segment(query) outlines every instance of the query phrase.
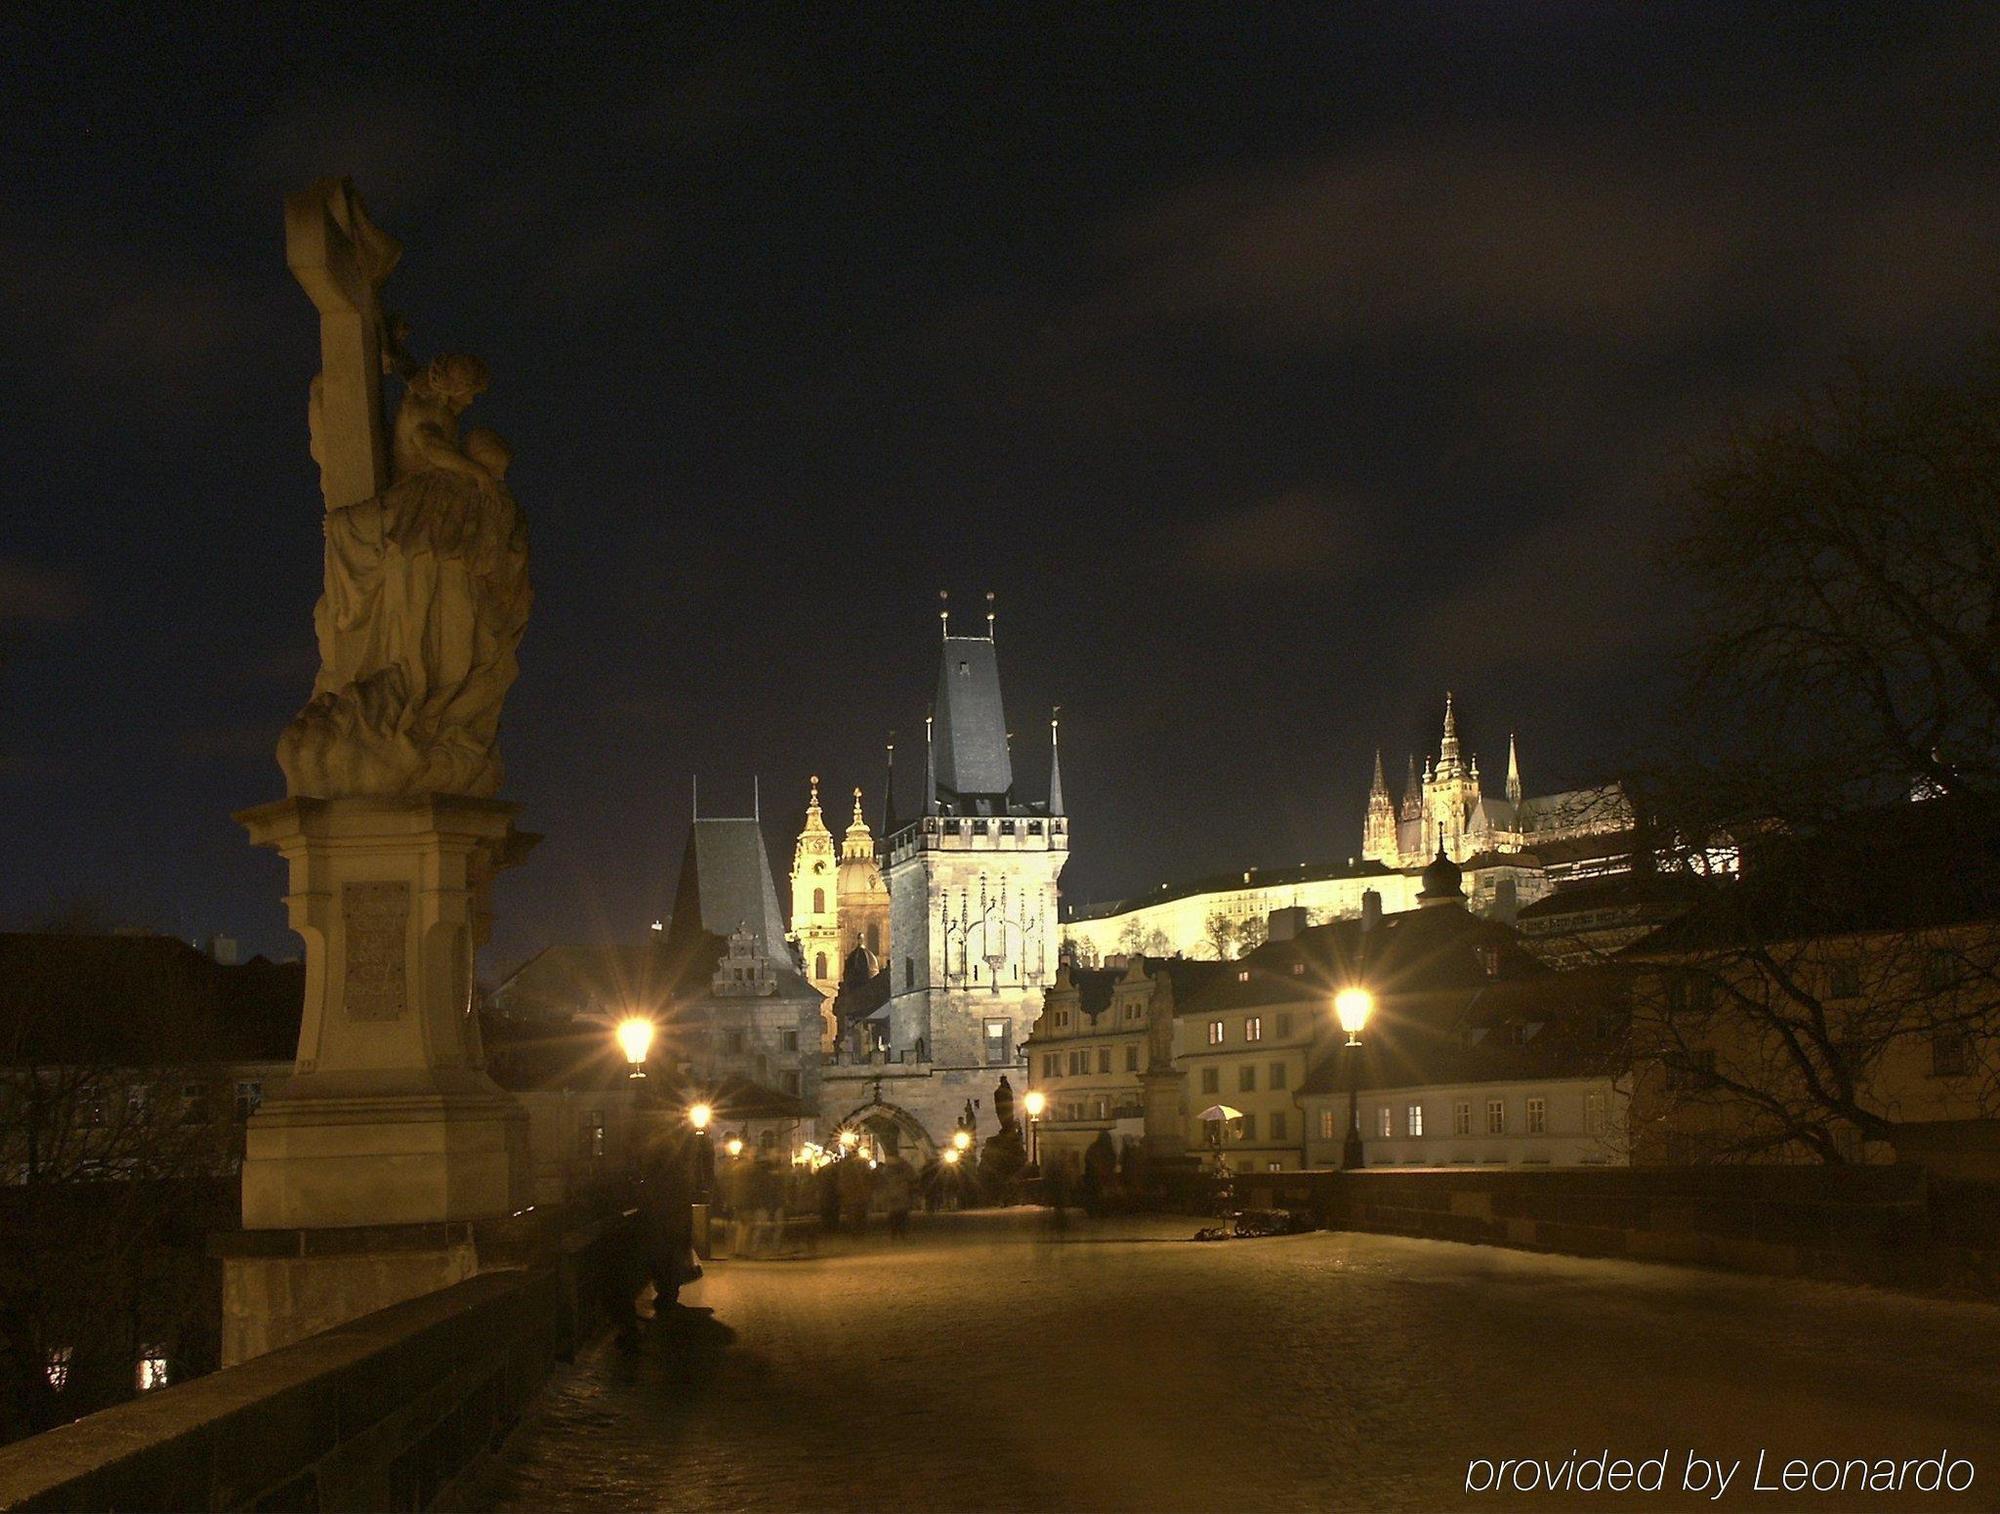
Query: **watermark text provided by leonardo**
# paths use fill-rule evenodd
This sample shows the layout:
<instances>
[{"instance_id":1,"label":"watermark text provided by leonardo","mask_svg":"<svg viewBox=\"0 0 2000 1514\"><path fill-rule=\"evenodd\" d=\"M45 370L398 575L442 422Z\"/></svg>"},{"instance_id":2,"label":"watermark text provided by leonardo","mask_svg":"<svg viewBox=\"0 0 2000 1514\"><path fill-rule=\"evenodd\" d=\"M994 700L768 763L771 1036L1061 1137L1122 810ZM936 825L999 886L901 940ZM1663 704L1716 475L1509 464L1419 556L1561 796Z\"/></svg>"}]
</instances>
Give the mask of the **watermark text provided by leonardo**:
<instances>
[{"instance_id":1,"label":"watermark text provided by leonardo","mask_svg":"<svg viewBox=\"0 0 2000 1514\"><path fill-rule=\"evenodd\" d=\"M1915 1492L1964 1493L1973 1486L1976 1470L1972 1462L1945 1449L1922 1457L1783 1457L1761 1449L1752 1457L1708 1456L1691 1449L1683 1454L1666 1448L1652 1458L1615 1455L1608 1449L1589 1456L1575 1449L1563 1458L1527 1457L1474 1458L1468 1461L1464 1487L1466 1493L1696 1493L1719 1499L1732 1493L1824 1494L1836 1492Z\"/></svg>"}]
</instances>

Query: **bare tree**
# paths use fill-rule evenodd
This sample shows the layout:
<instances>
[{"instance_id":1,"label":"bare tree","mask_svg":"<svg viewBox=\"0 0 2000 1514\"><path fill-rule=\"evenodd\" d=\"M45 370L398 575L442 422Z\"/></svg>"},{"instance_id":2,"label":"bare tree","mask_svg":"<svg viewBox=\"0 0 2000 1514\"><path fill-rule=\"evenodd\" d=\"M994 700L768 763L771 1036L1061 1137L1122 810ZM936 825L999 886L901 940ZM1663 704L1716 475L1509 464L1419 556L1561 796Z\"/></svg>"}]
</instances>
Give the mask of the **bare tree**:
<instances>
[{"instance_id":1,"label":"bare tree","mask_svg":"<svg viewBox=\"0 0 2000 1514\"><path fill-rule=\"evenodd\" d=\"M1226 960L1235 954L1237 935L1235 923L1221 910L1210 912L1204 923L1204 938L1216 961Z\"/></svg>"}]
</instances>

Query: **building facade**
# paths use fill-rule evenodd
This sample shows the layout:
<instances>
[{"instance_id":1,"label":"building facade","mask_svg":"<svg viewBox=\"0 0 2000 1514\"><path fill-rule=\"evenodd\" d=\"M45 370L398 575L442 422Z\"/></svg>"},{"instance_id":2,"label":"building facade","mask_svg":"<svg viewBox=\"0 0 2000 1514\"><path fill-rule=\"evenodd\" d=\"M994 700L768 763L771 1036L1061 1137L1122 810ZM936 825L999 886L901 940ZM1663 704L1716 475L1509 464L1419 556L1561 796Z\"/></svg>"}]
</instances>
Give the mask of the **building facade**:
<instances>
[{"instance_id":1,"label":"building facade","mask_svg":"<svg viewBox=\"0 0 2000 1514\"><path fill-rule=\"evenodd\" d=\"M833 1125L867 1123L922 1155L947 1141L969 1107L992 1134L991 1095L1002 1075L1020 1084L1027 1074L1023 1046L1059 967L1058 881L1070 844L1052 725L1051 767L1047 799L1025 799L1015 782L990 619L986 635L944 637L933 713L926 723L926 769L920 801L910 819L898 822L891 802L885 837L888 916L870 1039L859 1054L844 1050L825 1071L821 1115Z\"/></svg>"}]
</instances>

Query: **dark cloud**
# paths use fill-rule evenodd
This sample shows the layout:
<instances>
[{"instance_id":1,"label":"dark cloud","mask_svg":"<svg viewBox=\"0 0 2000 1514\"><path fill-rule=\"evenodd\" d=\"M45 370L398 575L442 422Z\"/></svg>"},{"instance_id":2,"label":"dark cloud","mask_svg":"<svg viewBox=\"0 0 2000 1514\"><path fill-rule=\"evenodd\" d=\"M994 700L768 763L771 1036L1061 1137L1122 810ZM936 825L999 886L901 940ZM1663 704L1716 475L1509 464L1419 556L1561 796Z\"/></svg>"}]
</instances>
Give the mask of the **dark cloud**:
<instances>
[{"instance_id":1,"label":"dark cloud","mask_svg":"<svg viewBox=\"0 0 2000 1514\"><path fill-rule=\"evenodd\" d=\"M1190 532L1189 572L1231 579L1307 581L1335 577L1352 579L1367 567L1371 546L1364 533L1368 511L1309 489L1295 489L1249 505L1217 513L1194 524Z\"/></svg>"},{"instance_id":2,"label":"dark cloud","mask_svg":"<svg viewBox=\"0 0 2000 1514\"><path fill-rule=\"evenodd\" d=\"M0 622L34 622L58 624L71 621L84 614L89 605L89 598L79 583L70 575L27 561L0 556Z\"/></svg>"}]
</instances>

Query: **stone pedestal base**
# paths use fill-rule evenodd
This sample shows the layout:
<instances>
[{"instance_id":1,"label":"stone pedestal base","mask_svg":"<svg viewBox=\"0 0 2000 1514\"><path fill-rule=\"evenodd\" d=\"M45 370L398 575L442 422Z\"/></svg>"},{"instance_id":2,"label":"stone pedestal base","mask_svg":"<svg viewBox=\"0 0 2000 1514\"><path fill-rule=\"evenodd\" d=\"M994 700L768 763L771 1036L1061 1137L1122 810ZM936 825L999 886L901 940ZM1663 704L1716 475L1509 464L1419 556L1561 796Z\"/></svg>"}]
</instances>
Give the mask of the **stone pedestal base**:
<instances>
[{"instance_id":1,"label":"stone pedestal base","mask_svg":"<svg viewBox=\"0 0 2000 1514\"><path fill-rule=\"evenodd\" d=\"M1157 1156L1178 1155L1186 1149L1186 1126L1182 1106L1185 1075L1177 1071L1145 1072L1141 1077L1144 1124L1144 1143L1148 1152Z\"/></svg>"},{"instance_id":2,"label":"stone pedestal base","mask_svg":"<svg viewBox=\"0 0 2000 1514\"><path fill-rule=\"evenodd\" d=\"M296 1073L246 1123L242 1236L223 1239L228 1344L224 1359L234 1361L468 1277L478 1266L468 1222L506 1216L532 1202L526 1110L486 1075L471 999L473 953L487 931L490 880L533 842L512 828L514 806L493 800L433 794L410 799L290 799L240 813L253 842L279 850L288 864L288 921L305 942L306 976Z\"/></svg>"}]
</instances>

